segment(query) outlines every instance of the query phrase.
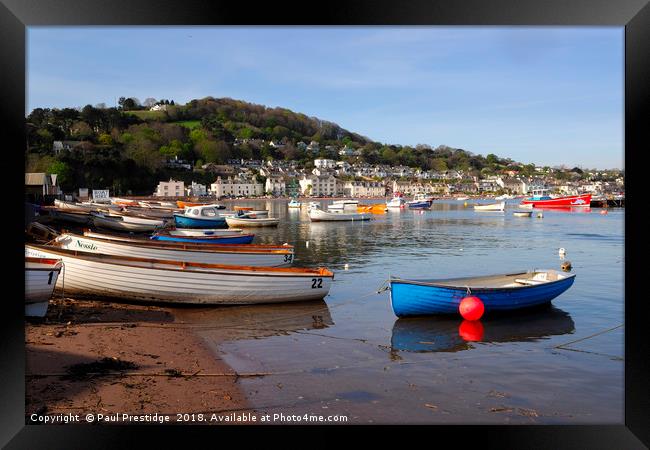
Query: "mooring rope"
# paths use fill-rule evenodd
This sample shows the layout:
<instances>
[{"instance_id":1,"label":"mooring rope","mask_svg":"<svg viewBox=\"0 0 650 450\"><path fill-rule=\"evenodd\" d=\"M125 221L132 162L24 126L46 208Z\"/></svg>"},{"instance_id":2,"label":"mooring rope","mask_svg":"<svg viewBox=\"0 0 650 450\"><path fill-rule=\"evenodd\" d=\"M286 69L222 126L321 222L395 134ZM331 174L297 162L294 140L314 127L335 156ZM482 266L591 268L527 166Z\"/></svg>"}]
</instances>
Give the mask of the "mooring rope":
<instances>
[{"instance_id":1,"label":"mooring rope","mask_svg":"<svg viewBox=\"0 0 650 450\"><path fill-rule=\"evenodd\" d=\"M594 337L607 333L622 327L624 326L624 323L618 325L603 331L600 331L591 335L572 341L552 347L553 348L558 348L562 349L564 347L568 345L587 340ZM572 349L568 349L566 350L570 350Z\"/></svg>"}]
</instances>

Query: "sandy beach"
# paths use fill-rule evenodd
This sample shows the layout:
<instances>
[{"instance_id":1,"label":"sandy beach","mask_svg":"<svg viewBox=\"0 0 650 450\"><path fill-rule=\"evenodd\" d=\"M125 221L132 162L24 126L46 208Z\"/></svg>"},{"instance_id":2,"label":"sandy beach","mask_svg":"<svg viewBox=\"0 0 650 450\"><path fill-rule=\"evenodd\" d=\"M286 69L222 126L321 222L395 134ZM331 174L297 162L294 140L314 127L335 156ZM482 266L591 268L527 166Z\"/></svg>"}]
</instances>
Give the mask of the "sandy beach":
<instances>
[{"instance_id":1,"label":"sandy beach","mask_svg":"<svg viewBox=\"0 0 650 450\"><path fill-rule=\"evenodd\" d=\"M237 375L189 329L176 321L170 310L160 307L71 300L59 298L52 299L47 316L42 320L29 320L26 324L26 423L34 423L29 417L35 413L42 415L71 414L149 414L170 415L173 423L177 414L224 414L247 411L244 395L236 385Z\"/></svg>"}]
</instances>

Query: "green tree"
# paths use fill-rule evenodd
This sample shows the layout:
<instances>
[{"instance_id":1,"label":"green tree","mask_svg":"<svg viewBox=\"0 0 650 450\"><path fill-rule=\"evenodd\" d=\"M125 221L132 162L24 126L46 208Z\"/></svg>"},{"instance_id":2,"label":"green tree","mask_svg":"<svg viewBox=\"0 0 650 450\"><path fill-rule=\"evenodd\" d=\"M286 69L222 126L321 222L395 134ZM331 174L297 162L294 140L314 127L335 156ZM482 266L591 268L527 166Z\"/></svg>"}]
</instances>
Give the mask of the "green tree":
<instances>
[{"instance_id":1,"label":"green tree","mask_svg":"<svg viewBox=\"0 0 650 450\"><path fill-rule=\"evenodd\" d=\"M57 174L57 184L65 190L73 188L75 186L70 186L72 171L70 167L64 162L60 161L56 161L51 163L47 169L47 173L53 174Z\"/></svg>"}]
</instances>

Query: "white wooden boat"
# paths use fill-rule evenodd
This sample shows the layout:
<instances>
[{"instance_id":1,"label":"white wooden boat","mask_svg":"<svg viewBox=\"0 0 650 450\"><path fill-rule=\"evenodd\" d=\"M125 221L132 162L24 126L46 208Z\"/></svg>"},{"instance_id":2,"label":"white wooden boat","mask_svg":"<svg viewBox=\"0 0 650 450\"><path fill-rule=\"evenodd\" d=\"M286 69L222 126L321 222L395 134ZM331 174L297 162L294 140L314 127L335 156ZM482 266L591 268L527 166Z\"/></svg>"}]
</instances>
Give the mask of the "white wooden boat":
<instances>
[{"instance_id":1,"label":"white wooden boat","mask_svg":"<svg viewBox=\"0 0 650 450\"><path fill-rule=\"evenodd\" d=\"M137 224L154 226L155 227L163 227L167 221L161 218L155 218L145 217L141 215L130 214L126 213L120 213L116 214L111 212L109 213L100 214L104 217L114 217L121 218L123 222ZM96 213L92 213L92 215L101 215Z\"/></svg>"},{"instance_id":2,"label":"white wooden boat","mask_svg":"<svg viewBox=\"0 0 650 450\"><path fill-rule=\"evenodd\" d=\"M456 200L461 201L465 201L469 199L469 197L465 196L460 196L462 197L457 197Z\"/></svg>"},{"instance_id":3,"label":"white wooden boat","mask_svg":"<svg viewBox=\"0 0 650 450\"><path fill-rule=\"evenodd\" d=\"M513 216L518 217L531 217L533 211L514 211L513 214Z\"/></svg>"},{"instance_id":4,"label":"white wooden boat","mask_svg":"<svg viewBox=\"0 0 650 450\"><path fill-rule=\"evenodd\" d=\"M481 211L504 211L505 207L505 202L501 201L503 202L493 204L481 205L474 205L474 210Z\"/></svg>"},{"instance_id":5,"label":"white wooden boat","mask_svg":"<svg viewBox=\"0 0 650 450\"><path fill-rule=\"evenodd\" d=\"M136 215L149 218L158 219L173 219L173 214L182 214L183 210L178 209L164 208L153 208L131 207L123 207L122 212L127 214Z\"/></svg>"},{"instance_id":6,"label":"white wooden boat","mask_svg":"<svg viewBox=\"0 0 650 450\"><path fill-rule=\"evenodd\" d=\"M128 241L118 241L78 235L71 233L64 233L55 239L55 246L60 248L88 253L147 258L159 260L168 260L215 264L245 266L279 267L290 266L294 259L294 248L290 247L266 249L262 249L251 246L245 246L220 248L213 246L187 246L183 248L176 245L167 245L163 242L159 245L151 245L146 242Z\"/></svg>"},{"instance_id":7,"label":"white wooden boat","mask_svg":"<svg viewBox=\"0 0 650 450\"><path fill-rule=\"evenodd\" d=\"M145 223L137 223L125 221L123 217L108 217L100 213L96 213L91 215L93 223L96 227L112 229L117 231L138 232L150 232L155 230L160 227L157 220L155 224Z\"/></svg>"},{"instance_id":8,"label":"white wooden boat","mask_svg":"<svg viewBox=\"0 0 650 450\"><path fill-rule=\"evenodd\" d=\"M221 213L220 214L221 217L242 217L261 218L268 217L269 211L267 210L240 210L240 211Z\"/></svg>"},{"instance_id":9,"label":"white wooden boat","mask_svg":"<svg viewBox=\"0 0 650 450\"><path fill-rule=\"evenodd\" d=\"M312 222L329 221L363 221L371 219L371 214L351 212L344 212L344 210L332 210L324 211L318 208L313 208L309 210L309 217Z\"/></svg>"},{"instance_id":10,"label":"white wooden boat","mask_svg":"<svg viewBox=\"0 0 650 450\"><path fill-rule=\"evenodd\" d=\"M225 217L227 223L229 227L275 227L279 224L280 218L261 217L251 217L247 214L240 216Z\"/></svg>"},{"instance_id":11,"label":"white wooden boat","mask_svg":"<svg viewBox=\"0 0 650 450\"><path fill-rule=\"evenodd\" d=\"M356 211L358 204L358 200L334 200L331 205L329 205L327 209L330 211L337 210L347 210Z\"/></svg>"},{"instance_id":12,"label":"white wooden boat","mask_svg":"<svg viewBox=\"0 0 650 450\"><path fill-rule=\"evenodd\" d=\"M45 258L31 257L25 256L25 316L44 317L47 312L50 297L51 297L63 265L61 258Z\"/></svg>"},{"instance_id":13,"label":"white wooden boat","mask_svg":"<svg viewBox=\"0 0 650 450\"><path fill-rule=\"evenodd\" d=\"M224 236L239 235L243 233L243 229L231 228L226 229L178 229L168 230L168 233L173 236L193 237L216 236Z\"/></svg>"},{"instance_id":14,"label":"white wooden boat","mask_svg":"<svg viewBox=\"0 0 650 450\"><path fill-rule=\"evenodd\" d=\"M400 208L405 208L406 202L406 200L400 196L394 196L391 200L386 203L387 208L393 208L391 209Z\"/></svg>"},{"instance_id":15,"label":"white wooden boat","mask_svg":"<svg viewBox=\"0 0 650 450\"><path fill-rule=\"evenodd\" d=\"M83 212L87 212L105 210L118 210L119 206L108 204L104 204L94 203L90 202L82 203L69 202L56 199L54 201L54 206L60 209Z\"/></svg>"},{"instance_id":16,"label":"white wooden boat","mask_svg":"<svg viewBox=\"0 0 650 450\"><path fill-rule=\"evenodd\" d=\"M288 204L288 208L299 208L302 206L301 202L297 201L294 197Z\"/></svg>"},{"instance_id":17,"label":"white wooden boat","mask_svg":"<svg viewBox=\"0 0 650 450\"><path fill-rule=\"evenodd\" d=\"M241 304L274 303L323 299L328 294L334 274L327 269L279 268L220 265L175 261L160 261L152 259L89 254L49 246L26 244L25 249L27 256L62 259L65 266L65 292L75 295L99 298L113 298L147 302L163 302L185 304ZM64 286L58 281L57 288Z\"/></svg>"}]
</instances>

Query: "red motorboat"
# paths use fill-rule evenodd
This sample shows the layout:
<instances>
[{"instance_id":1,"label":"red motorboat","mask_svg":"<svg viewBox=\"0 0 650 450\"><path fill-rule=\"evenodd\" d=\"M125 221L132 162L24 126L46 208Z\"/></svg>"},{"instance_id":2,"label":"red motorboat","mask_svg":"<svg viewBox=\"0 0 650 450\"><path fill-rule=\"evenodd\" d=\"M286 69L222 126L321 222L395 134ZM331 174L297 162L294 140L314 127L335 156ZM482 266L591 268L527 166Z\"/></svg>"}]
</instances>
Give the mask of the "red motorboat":
<instances>
[{"instance_id":1,"label":"red motorboat","mask_svg":"<svg viewBox=\"0 0 650 450\"><path fill-rule=\"evenodd\" d=\"M536 207L542 207L546 208L553 207L589 207L591 202L591 194L585 194L569 196L555 197L548 196L548 189L537 189L533 191L533 196L522 201L521 206Z\"/></svg>"}]
</instances>

